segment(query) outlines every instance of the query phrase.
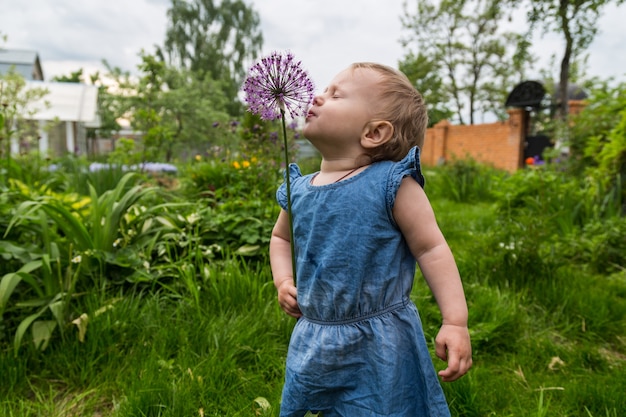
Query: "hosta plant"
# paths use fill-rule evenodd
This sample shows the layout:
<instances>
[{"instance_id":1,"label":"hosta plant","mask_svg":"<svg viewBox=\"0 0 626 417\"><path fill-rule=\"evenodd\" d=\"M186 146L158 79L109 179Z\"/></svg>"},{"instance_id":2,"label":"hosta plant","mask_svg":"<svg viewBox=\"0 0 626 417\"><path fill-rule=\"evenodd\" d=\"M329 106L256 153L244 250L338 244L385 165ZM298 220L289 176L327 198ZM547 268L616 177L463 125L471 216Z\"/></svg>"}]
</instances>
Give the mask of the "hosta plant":
<instances>
[{"instance_id":1,"label":"hosta plant","mask_svg":"<svg viewBox=\"0 0 626 417\"><path fill-rule=\"evenodd\" d=\"M129 264L128 254L116 248L115 242L122 235L120 230L125 213L142 198L152 193L154 189L132 184L138 176L132 173L124 176L115 188L98 195L94 188L90 186L90 197L86 199L81 197L68 201L49 195L32 196L18 206L5 234L18 229L35 241L41 242L31 255L32 260L16 271L5 274L0 280L0 319L10 321L9 325L18 323L14 338L16 353L27 330L31 329L34 341L40 348L45 348L55 328L63 329L69 318L69 306L79 291L104 290L110 283L108 277L112 270ZM20 245L14 245L17 254Z\"/></svg>"}]
</instances>

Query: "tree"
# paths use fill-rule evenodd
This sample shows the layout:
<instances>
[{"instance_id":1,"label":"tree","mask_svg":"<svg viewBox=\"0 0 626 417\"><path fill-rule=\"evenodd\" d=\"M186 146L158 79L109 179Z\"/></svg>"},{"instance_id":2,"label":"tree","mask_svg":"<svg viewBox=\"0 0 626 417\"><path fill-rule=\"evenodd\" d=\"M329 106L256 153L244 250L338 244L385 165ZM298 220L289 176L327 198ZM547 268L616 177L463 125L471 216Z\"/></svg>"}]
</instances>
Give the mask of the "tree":
<instances>
[{"instance_id":1,"label":"tree","mask_svg":"<svg viewBox=\"0 0 626 417\"><path fill-rule=\"evenodd\" d=\"M263 41L258 13L242 0L172 0L172 6L168 11L169 20L164 47L157 49L157 54L169 65L188 70L199 79L212 79L222 83L225 94L232 99L228 110L233 116L241 113L241 107L236 100L237 95L248 66L259 55Z\"/></svg>"},{"instance_id":2,"label":"tree","mask_svg":"<svg viewBox=\"0 0 626 417\"><path fill-rule=\"evenodd\" d=\"M6 157L6 165L5 169L8 174L11 161L11 140L15 137L20 138L23 133L28 129L24 122L28 117L34 114L40 109L36 107L38 102L40 106L46 107L50 104L41 100L50 92L42 88L28 87L26 81L23 76L16 72L14 67L10 67L6 73L0 73L0 157ZM8 37L0 31L0 41L4 43ZM1 174L2 170L0 168L0 178L2 178Z\"/></svg>"},{"instance_id":3,"label":"tree","mask_svg":"<svg viewBox=\"0 0 626 417\"><path fill-rule=\"evenodd\" d=\"M588 104L582 112L573 119L570 135L570 145L572 157L569 161L571 172L582 173L589 178L594 178L604 189L605 193L613 189L618 190L623 206L623 214L626 214L626 83L621 83L614 87L607 82L601 82L591 92Z\"/></svg>"},{"instance_id":4,"label":"tree","mask_svg":"<svg viewBox=\"0 0 626 417\"><path fill-rule=\"evenodd\" d=\"M406 75L423 97L427 106L429 119L429 126L433 126L442 120L447 120L455 114L446 105L449 101L450 95L444 87L442 78L439 74L438 64L422 54L415 55L410 52L399 64L399 69Z\"/></svg>"},{"instance_id":5,"label":"tree","mask_svg":"<svg viewBox=\"0 0 626 417\"><path fill-rule=\"evenodd\" d=\"M597 22L602 8L610 3L621 4L625 0L530 0L531 8L527 16L533 29L539 27L543 32L552 31L563 35L565 42L565 46L560 66L559 89L557 96L561 99L557 114L560 120L565 120L568 113L568 86L570 75L570 68L573 57L585 50L592 42L598 30Z\"/></svg>"},{"instance_id":6,"label":"tree","mask_svg":"<svg viewBox=\"0 0 626 417\"><path fill-rule=\"evenodd\" d=\"M143 148L142 161L165 159L168 163L173 158L176 149L182 149L188 152L193 152L199 148L204 150L208 148L212 140L212 130L215 123L227 124L230 118L226 110L230 100L224 95L221 83L211 79L198 79L188 70L171 67L155 56L141 52L142 63L139 65L140 75L137 80L117 70L108 75L116 80L117 99L124 103L120 108L125 108L125 115L135 130L142 132Z\"/></svg>"},{"instance_id":7,"label":"tree","mask_svg":"<svg viewBox=\"0 0 626 417\"><path fill-rule=\"evenodd\" d=\"M97 130L92 129L88 129L88 137L102 137L106 138L111 136L113 132L117 132L122 128L117 120L124 115L126 109L123 98L110 91L110 86L101 73L99 71L89 76L90 83L98 87L98 113L100 124ZM105 66L111 71L109 64L104 62Z\"/></svg>"},{"instance_id":8,"label":"tree","mask_svg":"<svg viewBox=\"0 0 626 417\"><path fill-rule=\"evenodd\" d=\"M61 75L53 77L52 80L58 82L79 83L83 82L83 69L81 68L78 70L70 73L70 75Z\"/></svg>"},{"instance_id":9,"label":"tree","mask_svg":"<svg viewBox=\"0 0 626 417\"><path fill-rule=\"evenodd\" d=\"M499 31L499 23L506 17L507 7L512 2L495 0L442 0L437 3L426 0L416 0L416 9L413 14L408 11L407 1L404 5L405 15L402 20L404 28L410 32L409 37L403 42L404 46L419 51L418 55L410 51L402 64L408 72L408 66L427 62L432 72L442 75L440 79L441 83L439 91L432 90L430 101L438 101L452 110L461 124L465 124L465 116L469 116L469 123L474 124L476 113L493 113L499 118L505 118L504 105L506 97L512 86L523 79L524 69L533 59L529 52L529 44L525 35Z\"/></svg>"},{"instance_id":10,"label":"tree","mask_svg":"<svg viewBox=\"0 0 626 417\"><path fill-rule=\"evenodd\" d=\"M25 121L39 110L42 109L36 106L42 106L46 107L50 104L42 100L50 92L46 89L28 86L25 79L12 68L5 75L0 74L0 156L4 156L6 160L5 172L10 172L11 156L11 140L15 137L20 138L24 132L28 131L29 126Z\"/></svg>"}]
</instances>

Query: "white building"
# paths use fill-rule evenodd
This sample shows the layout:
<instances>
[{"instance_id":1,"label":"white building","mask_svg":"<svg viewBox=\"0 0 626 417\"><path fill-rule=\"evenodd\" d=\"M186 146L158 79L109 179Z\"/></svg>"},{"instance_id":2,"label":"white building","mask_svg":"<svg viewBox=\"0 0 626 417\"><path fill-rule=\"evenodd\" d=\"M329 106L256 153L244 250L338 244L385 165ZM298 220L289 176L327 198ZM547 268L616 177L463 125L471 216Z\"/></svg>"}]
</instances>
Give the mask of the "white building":
<instances>
[{"instance_id":1,"label":"white building","mask_svg":"<svg viewBox=\"0 0 626 417\"><path fill-rule=\"evenodd\" d=\"M27 118L38 123L38 147L42 155L52 154L57 156L69 153L87 153L91 151L89 142L87 138L87 128L96 128L100 126L98 114L98 90L96 86L78 83L44 81L43 73L37 52L31 51L0 49L0 74L5 74L11 69L24 77L27 82L26 88L46 89L49 93L39 101L29 104L29 113L34 112ZM27 145L20 138L14 137L11 144L11 153L17 153L28 150ZM47 127L50 123L54 125Z\"/></svg>"}]
</instances>

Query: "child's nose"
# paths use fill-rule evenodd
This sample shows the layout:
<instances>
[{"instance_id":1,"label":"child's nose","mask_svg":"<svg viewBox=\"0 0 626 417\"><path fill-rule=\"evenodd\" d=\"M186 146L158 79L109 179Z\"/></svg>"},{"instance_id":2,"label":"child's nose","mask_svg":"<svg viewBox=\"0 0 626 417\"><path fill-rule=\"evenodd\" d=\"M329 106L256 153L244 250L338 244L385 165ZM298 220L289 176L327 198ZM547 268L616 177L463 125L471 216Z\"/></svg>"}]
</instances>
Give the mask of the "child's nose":
<instances>
[{"instance_id":1,"label":"child's nose","mask_svg":"<svg viewBox=\"0 0 626 417\"><path fill-rule=\"evenodd\" d=\"M313 103L314 105L318 105L318 106L322 104L323 102L323 97L320 95L316 95L314 98Z\"/></svg>"}]
</instances>

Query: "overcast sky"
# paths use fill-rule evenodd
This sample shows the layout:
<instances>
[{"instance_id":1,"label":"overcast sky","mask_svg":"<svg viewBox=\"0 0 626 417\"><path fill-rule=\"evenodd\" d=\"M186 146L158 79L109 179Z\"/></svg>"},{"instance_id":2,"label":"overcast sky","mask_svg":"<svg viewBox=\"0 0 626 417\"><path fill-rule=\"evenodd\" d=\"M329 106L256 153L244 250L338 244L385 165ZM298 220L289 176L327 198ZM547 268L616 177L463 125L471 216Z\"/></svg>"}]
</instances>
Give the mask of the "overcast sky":
<instances>
[{"instance_id":1,"label":"overcast sky","mask_svg":"<svg viewBox=\"0 0 626 417\"><path fill-rule=\"evenodd\" d=\"M100 62L104 59L114 66L134 72L139 61L138 54L142 48L152 53L156 44L163 44L166 25L166 12L171 0L0 0L0 34L9 37L4 44L0 41L0 48L35 50L39 54L46 81L57 75L67 75L82 68L88 73L103 68ZM276 50L290 50L309 72L318 88L323 88L336 73L355 61L376 61L396 67L404 54L399 41L403 35L400 17L403 13L403 0L249 0L260 15L264 41L264 53ZM626 81L626 6L607 6L600 22L600 32L590 49L588 75L604 78L614 77L619 81ZM534 52L545 58L538 66L547 67L547 57L556 52L559 60L563 43L555 36L549 36L537 43Z\"/></svg>"}]
</instances>

